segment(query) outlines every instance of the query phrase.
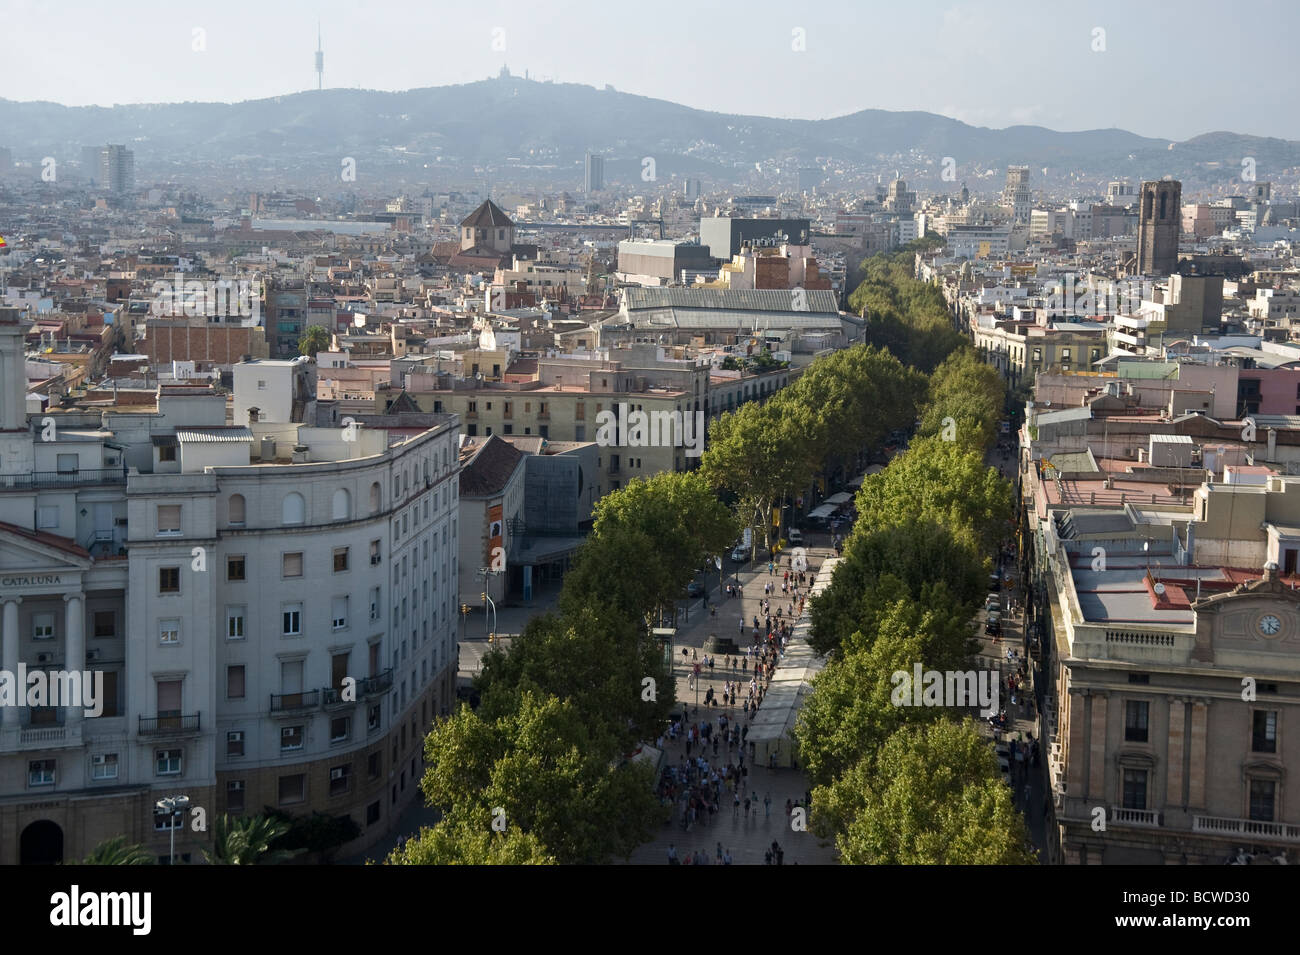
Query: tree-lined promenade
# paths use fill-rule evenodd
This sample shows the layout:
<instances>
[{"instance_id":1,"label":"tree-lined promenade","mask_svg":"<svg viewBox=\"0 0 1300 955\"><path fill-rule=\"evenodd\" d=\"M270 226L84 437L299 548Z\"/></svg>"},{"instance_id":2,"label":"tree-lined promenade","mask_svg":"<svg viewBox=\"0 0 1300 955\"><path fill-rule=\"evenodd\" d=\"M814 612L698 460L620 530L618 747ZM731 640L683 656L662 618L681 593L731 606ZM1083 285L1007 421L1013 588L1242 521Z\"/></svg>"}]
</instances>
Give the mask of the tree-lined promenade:
<instances>
[{"instance_id":1,"label":"tree-lined promenade","mask_svg":"<svg viewBox=\"0 0 1300 955\"><path fill-rule=\"evenodd\" d=\"M815 784L813 822L849 862L1023 862L1025 839L990 752L971 725L944 719L933 707L890 706L888 675L915 664L952 669L969 658L970 618L982 592L986 554L1010 514L1010 488L981 463L1002 406L1002 384L961 343L935 290L911 279L903 254L865 261L866 279L849 301L869 310L868 343L827 355L764 403L750 402L714 421L699 470L636 480L600 499L592 532L565 578L557 612L533 619L509 649L488 654L480 680L481 704L436 721L425 742L424 795L444 816L388 858L395 864L592 863L625 858L663 822L650 769L627 758L639 741L658 737L675 706L673 682L651 628L707 558L723 552L745 525L760 528L770 547L774 509L821 477L847 472L892 431L923 421L918 439L858 494L858 518L833 585L813 606L816 645L833 654L797 729L798 746Z\"/></svg>"}]
</instances>

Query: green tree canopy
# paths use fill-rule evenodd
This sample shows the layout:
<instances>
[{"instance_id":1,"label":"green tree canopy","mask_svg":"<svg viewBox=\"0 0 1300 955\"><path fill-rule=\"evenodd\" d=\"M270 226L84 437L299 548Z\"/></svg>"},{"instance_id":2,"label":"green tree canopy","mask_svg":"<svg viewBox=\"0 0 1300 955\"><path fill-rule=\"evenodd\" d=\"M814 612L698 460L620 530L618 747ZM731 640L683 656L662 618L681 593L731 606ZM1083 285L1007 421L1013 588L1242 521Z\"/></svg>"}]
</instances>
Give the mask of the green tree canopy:
<instances>
[{"instance_id":1,"label":"green tree canopy","mask_svg":"<svg viewBox=\"0 0 1300 955\"><path fill-rule=\"evenodd\" d=\"M817 788L813 795L815 825L838 833L836 841L843 863L883 865L1009 865L1034 863L1022 817L1013 808L1011 790L1000 780L992 749L971 721L936 720L919 726L905 725L888 738L872 760L863 760L829 786Z\"/></svg>"},{"instance_id":2,"label":"green tree canopy","mask_svg":"<svg viewBox=\"0 0 1300 955\"><path fill-rule=\"evenodd\" d=\"M468 809L454 809L433 827L422 827L419 834L391 853L384 861L389 865L553 865L556 861L535 835L508 826L504 832L492 830L492 815L479 806Z\"/></svg>"},{"instance_id":3,"label":"green tree canopy","mask_svg":"<svg viewBox=\"0 0 1300 955\"><path fill-rule=\"evenodd\" d=\"M316 325L310 325L303 332L299 340L299 351L301 355L309 356L315 358L318 352L329 350L332 340L330 333L326 328Z\"/></svg>"},{"instance_id":4,"label":"green tree canopy","mask_svg":"<svg viewBox=\"0 0 1300 955\"><path fill-rule=\"evenodd\" d=\"M610 751L608 733L589 725L574 703L524 692L516 710L489 723L463 706L452 716L439 722L424 742L427 768L421 784L429 804L446 812L458 808L469 813L472 821L492 817L496 808L503 809L507 833L513 826L536 837L547 853L563 864L603 863L614 857L625 858L662 823L662 811L654 794L650 767L627 762L623 753Z\"/></svg>"}]
</instances>

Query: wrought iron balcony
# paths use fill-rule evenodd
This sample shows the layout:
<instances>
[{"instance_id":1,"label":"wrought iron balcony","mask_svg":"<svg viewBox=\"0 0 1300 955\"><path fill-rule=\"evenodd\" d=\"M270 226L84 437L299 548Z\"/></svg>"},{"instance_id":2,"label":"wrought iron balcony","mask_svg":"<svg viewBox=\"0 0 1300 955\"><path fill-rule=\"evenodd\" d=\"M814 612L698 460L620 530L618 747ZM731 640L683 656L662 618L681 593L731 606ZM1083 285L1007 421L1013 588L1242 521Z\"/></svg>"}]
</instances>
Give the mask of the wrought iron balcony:
<instances>
[{"instance_id":1,"label":"wrought iron balcony","mask_svg":"<svg viewBox=\"0 0 1300 955\"><path fill-rule=\"evenodd\" d=\"M161 715L153 717L139 716L139 735L155 735L183 733L198 733L201 727L200 713L196 712L192 714L179 714Z\"/></svg>"},{"instance_id":2,"label":"wrought iron balcony","mask_svg":"<svg viewBox=\"0 0 1300 955\"><path fill-rule=\"evenodd\" d=\"M0 476L0 490L27 489L50 487L70 487L84 485L126 484L127 476L125 468L109 468L105 469L82 469L71 472L43 471L26 474Z\"/></svg>"},{"instance_id":3,"label":"wrought iron balcony","mask_svg":"<svg viewBox=\"0 0 1300 955\"><path fill-rule=\"evenodd\" d=\"M328 687L320 689L322 704L326 707L347 707L355 705L356 701L355 696L353 700L344 699L342 689L335 687ZM357 687L354 691L354 693L360 690L360 681Z\"/></svg>"},{"instance_id":4,"label":"wrought iron balcony","mask_svg":"<svg viewBox=\"0 0 1300 955\"><path fill-rule=\"evenodd\" d=\"M314 708L320 704L320 691L315 689L310 691L287 694L270 694L270 709L271 713L304 710Z\"/></svg>"},{"instance_id":5,"label":"wrought iron balcony","mask_svg":"<svg viewBox=\"0 0 1300 955\"><path fill-rule=\"evenodd\" d=\"M358 692L363 696L367 697L377 695L387 691L393 684L393 670L389 668L376 675L364 679L358 682Z\"/></svg>"}]
</instances>

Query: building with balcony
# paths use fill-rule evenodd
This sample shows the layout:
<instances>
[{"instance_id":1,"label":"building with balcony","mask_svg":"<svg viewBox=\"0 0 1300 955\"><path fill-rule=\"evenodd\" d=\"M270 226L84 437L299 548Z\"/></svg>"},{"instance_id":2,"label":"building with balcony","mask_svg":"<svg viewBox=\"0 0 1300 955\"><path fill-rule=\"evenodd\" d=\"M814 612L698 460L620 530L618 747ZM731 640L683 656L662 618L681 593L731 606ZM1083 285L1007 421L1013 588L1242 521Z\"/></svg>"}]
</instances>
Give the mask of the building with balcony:
<instances>
[{"instance_id":1,"label":"building with balcony","mask_svg":"<svg viewBox=\"0 0 1300 955\"><path fill-rule=\"evenodd\" d=\"M353 819L362 834L340 850L359 851L382 837L418 792L422 739L431 721L454 703L458 480L457 423L450 415L362 416L344 426L329 420L226 424L225 397L198 387L159 388L156 405L62 413L28 419L23 409L22 326L15 310L0 310L0 649L1 669L81 672L102 687L97 715L80 706L0 707L0 863L70 861L117 834L167 857L171 822L153 815L156 799L184 793L213 820L221 814L256 814L268 805L295 815L317 812ZM197 862L211 838L184 821L175 831L177 857Z\"/></svg>"}]
</instances>

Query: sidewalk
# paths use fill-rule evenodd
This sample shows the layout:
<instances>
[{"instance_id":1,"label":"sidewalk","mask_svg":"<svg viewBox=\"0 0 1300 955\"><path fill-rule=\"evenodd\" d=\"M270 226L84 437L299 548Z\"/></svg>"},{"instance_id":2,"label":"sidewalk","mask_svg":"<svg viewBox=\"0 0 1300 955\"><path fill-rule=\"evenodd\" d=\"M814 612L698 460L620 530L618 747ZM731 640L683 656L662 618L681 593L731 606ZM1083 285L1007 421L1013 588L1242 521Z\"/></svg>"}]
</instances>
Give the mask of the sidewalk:
<instances>
[{"instance_id":1,"label":"sidewalk","mask_svg":"<svg viewBox=\"0 0 1300 955\"><path fill-rule=\"evenodd\" d=\"M684 830L676 814L651 841L635 850L629 861L634 864L667 864L668 845L675 845L679 859L696 850L705 852L711 865L716 863L717 842L733 855L733 864L764 864L764 851L776 840L784 851L784 864L835 864L838 856L833 844L823 846L811 831L794 831L785 812L786 800L803 802L811 785L802 771L753 766L747 757L749 770L747 793L755 799L746 817L743 805L737 815L728 796L716 816L700 818L689 832ZM714 721L722 714L744 726L743 706L705 706L701 701L710 685L718 698L727 680L747 682L751 674L726 667L724 656L716 655L716 668L702 667L697 690L687 684L693 666L688 655L683 662L681 649L699 649L711 633L735 640L742 649L752 644L752 618L758 614L764 582L775 581L779 588L771 600L775 611L783 569L769 576L766 560L738 573L744 592L743 598L723 598L716 617L711 617L701 601L694 601L689 621L679 627L673 649L674 674L679 714L685 706L691 721ZM722 746L715 758L711 746L693 748L692 755L704 754L712 766L737 762L737 750ZM664 765L679 764L685 755L685 742L666 743ZM814 572L833 551L824 547L809 547L809 570ZM717 576L712 574L711 606L716 600ZM743 637L738 630L742 611L746 623ZM734 582L738 572L731 570L724 582ZM762 799L770 794L770 808L765 808ZM787 594L783 606L792 600Z\"/></svg>"}]
</instances>

